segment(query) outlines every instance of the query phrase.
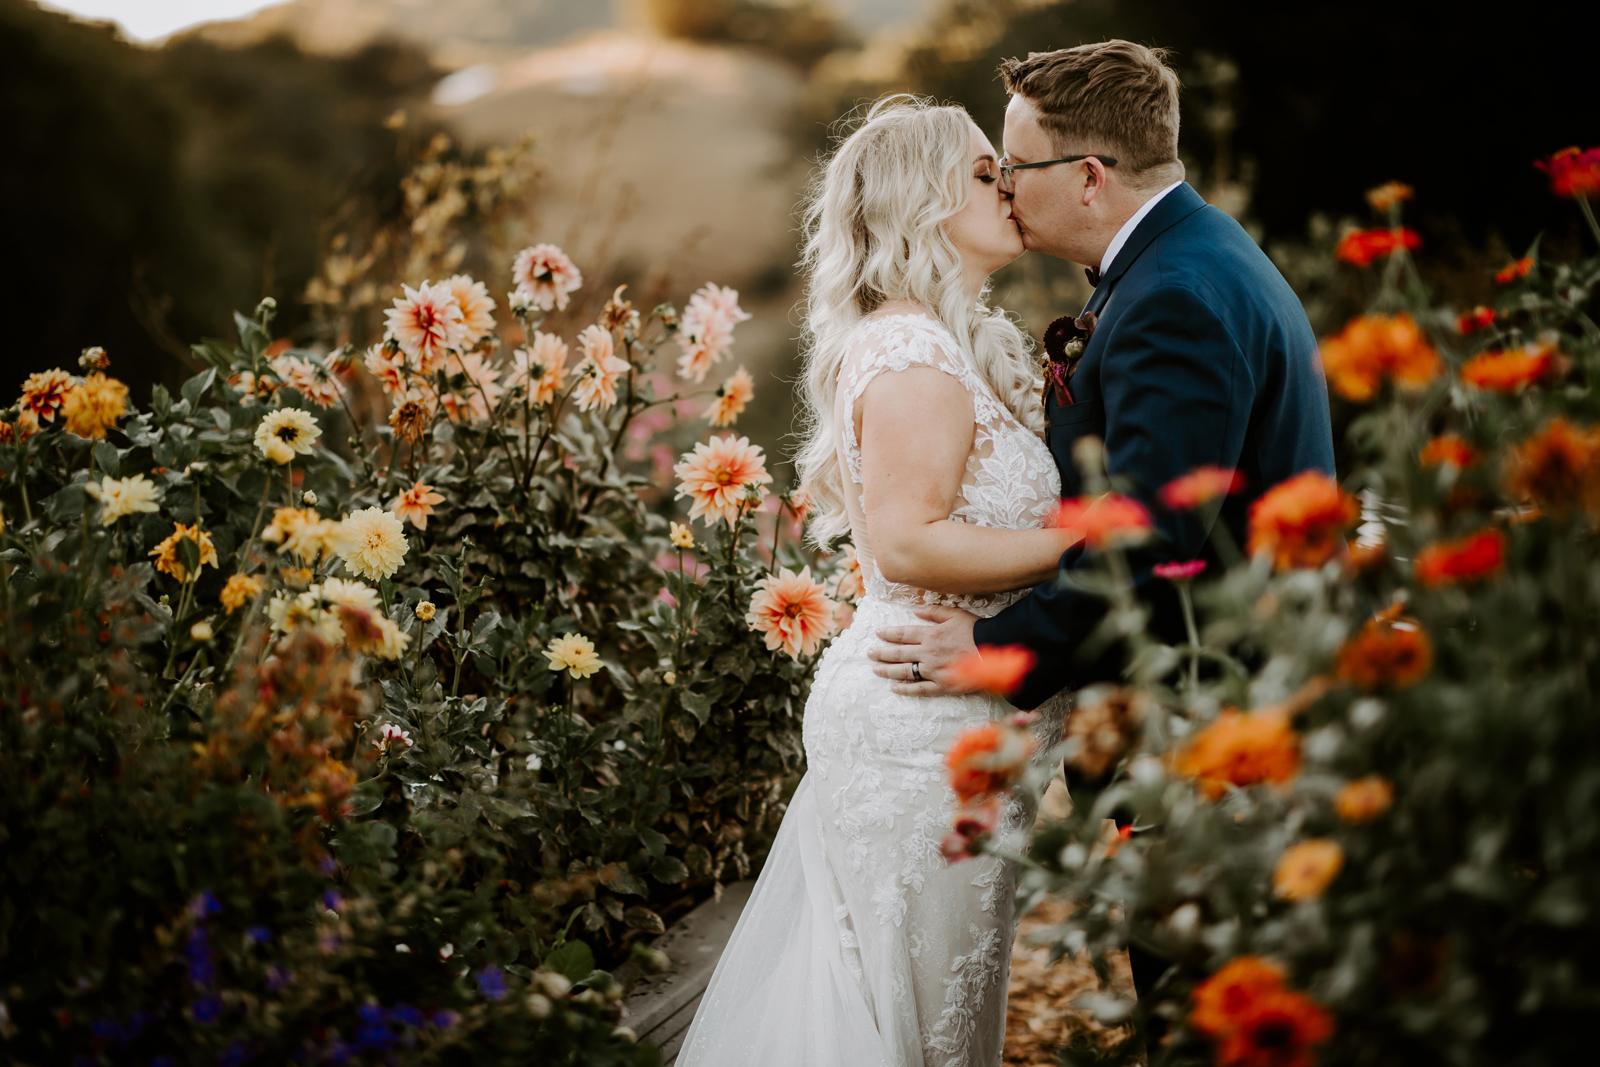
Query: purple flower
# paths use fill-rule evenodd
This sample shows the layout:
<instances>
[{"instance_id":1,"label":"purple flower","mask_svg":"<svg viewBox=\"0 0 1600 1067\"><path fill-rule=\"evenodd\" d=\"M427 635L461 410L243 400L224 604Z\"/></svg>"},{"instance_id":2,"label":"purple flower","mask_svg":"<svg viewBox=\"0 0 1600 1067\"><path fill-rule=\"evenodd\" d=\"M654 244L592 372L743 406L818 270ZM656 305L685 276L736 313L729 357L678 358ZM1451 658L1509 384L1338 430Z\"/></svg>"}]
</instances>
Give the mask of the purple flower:
<instances>
[{"instance_id":1,"label":"purple flower","mask_svg":"<svg viewBox=\"0 0 1600 1067\"><path fill-rule=\"evenodd\" d=\"M210 1025L216 1022L222 1014L223 1004L219 997L213 995L202 998L191 1005L191 1011L195 1021L203 1025Z\"/></svg>"},{"instance_id":2,"label":"purple flower","mask_svg":"<svg viewBox=\"0 0 1600 1067\"><path fill-rule=\"evenodd\" d=\"M290 980L290 972L283 966L274 964L268 967L266 973L266 982L268 990L275 992L280 990L286 986Z\"/></svg>"},{"instance_id":3,"label":"purple flower","mask_svg":"<svg viewBox=\"0 0 1600 1067\"><path fill-rule=\"evenodd\" d=\"M337 865L331 856L323 856L318 862L318 868L321 873L331 876L337 869Z\"/></svg>"},{"instance_id":4,"label":"purple flower","mask_svg":"<svg viewBox=\"0 0 1600 1067\"><path fill-rule=\"evenodd\" d=\"M251 941L258 944L263 944L270 940L271 936L270 929L264 926L251 926L246 931L246 937Z\"/></svg>"},{"instance_id":5,"label":"purple flower","mask_svg":"<svg viewBox=\"0 0 1600 1067\"><path fill-rule=\"evenodd\" d=\"M188 966L188 972L191 983L198 987L209 988L215 984L216 978L216 968L209 960L191 960Z\"/></svg>"},{"instance_id":6,"label":"purple flower","mask_svg":"<svg viewBox=\"0 0 1600 1067\"><path fill-rule=\"evenodd\" d=\"M490 965L477 973L475 979L480 992L489 997L497 1000L505 996L507 991L503 973L497 967Z\"/></svg>"},{"instance_id":7,"label":"purple flower","mask_svg":"<svg viewBox=\"0 0 1600 1067\"><path fill-rule=\"evenodd\" d=\"M395 1006L391 1011L391 1015L394 1020L407 1027L418 1028L426 1024L426 1018L420 1010L408 1004L402 1003Z\"/></svg>"},{"instance_id":8,"label":"purple flower","mask_svg":"<svg viewBox=\"0 0 1600 1067\"><path fill-rule=\"evenodd\" d=\"M321 899L324 907L328 910L337 912L341 910L344 902L340 893L335 889L328 889L323 894Z\"/></svg>"},{"instance_id":9,"label":"purple flower","mask_svg":"<svg viewBox=\"0 0 1600 1067\"><path fill-rule=\"evenodd\" d=\"M441 1010L434 1014L431 1021L436 1028L443 1029L448 1029L456 1025L460 1018L459 1014L449 1010Z\"/></svg>"},{"instance_id":10,"label":"purple flower","mask_svg":"<svg viewBox=\"0 0 1600 1067\"><path fill-rule=\"evenodd\" d=\"M193 898L187 907L190 915L196 919L204 919L219 914L223 910L219 899L209 890L205 890Z\"/></svg>"}]
</instances>

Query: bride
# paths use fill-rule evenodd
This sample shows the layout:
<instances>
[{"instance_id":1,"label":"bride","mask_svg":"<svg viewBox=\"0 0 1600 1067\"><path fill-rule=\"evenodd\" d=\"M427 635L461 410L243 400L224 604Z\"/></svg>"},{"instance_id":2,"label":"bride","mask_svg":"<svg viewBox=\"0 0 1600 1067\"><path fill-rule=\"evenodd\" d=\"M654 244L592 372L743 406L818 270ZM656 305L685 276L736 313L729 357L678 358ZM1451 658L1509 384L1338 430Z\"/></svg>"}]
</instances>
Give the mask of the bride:
<instances>
[{"instance_id":1,"label":"bride","mask_svg":"<svg viewBox=\"0 0 1600 1067\"><path fill-rule=\"evenodd\" d=\"M959 1067L1000 1064L1013 925L1013 874L993 855L951 865L939 853L956 806L941 766L944 752L961 731L1012 711L1001 699L980 695L923 698L894 695L866 655L877 628L916 622L915 607L943 603L990 616L1056 574L1064 535L1043 525L1059 495L1059 476L1040 434L1043 417L1029 344L1011 321L983 303L988 276L1024 251L993 147L964 110L900 97L880 102L828 162L807 214L808 328L804 398L810 420L798 466L819 507L812 534L824 543L849 530L867 586L853 623L825 652L805 710L804 741L808 764L759 880L707 989L677 1062L688 1067ZM1032 814L1013 810L1006 828L1023 831Z\"/></svg>"}]
</instances>

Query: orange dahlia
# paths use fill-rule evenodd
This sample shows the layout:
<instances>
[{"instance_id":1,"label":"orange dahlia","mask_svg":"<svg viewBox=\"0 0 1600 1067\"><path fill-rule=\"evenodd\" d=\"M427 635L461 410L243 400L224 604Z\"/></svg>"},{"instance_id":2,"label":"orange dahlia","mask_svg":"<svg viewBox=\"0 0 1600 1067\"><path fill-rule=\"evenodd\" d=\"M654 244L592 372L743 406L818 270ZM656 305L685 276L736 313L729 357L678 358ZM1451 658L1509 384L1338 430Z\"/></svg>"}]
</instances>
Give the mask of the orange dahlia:
<instances>
[{"instance_id":1,"label":"orange dahlia","mask_svg":"<svg viewBox=\"0 0 1600 1067\"><path fill-rule=\"evenodd\" d=\"M1422 584L1431 586L1456 582L1481 580L1499 572L1504 565L1505 535L1500 531L1489 528L1456 540L1429 544L1419 554L1414 564L1416 577Z\"/></svg>"},{"instance_id":2,"label":"orange dahlia","mask_svg":"<svg viewBox=\"0 0 1600 1067\"><path fill-rule=\"evenodd\" d=\"M1138 543L1149 535L1151 528L1150 516L1144 506L1131 498L1115 493L1106 493L1099 496L1064 499L1059 504L1051 520L1052 525L1080 538L1093 550L1103 550L1109 547Z\"/></svg>"},{"instance_id":3,"label":"orange dahlia","mask_svg":"<svg viewBox=\"0 0 1600 1067\"><path fill-rule=\"evenodd\" d=\"M757 583L757 592L752 598L746 620L751 629L763 634L768 650L782 650L795 659L813 654L833 631L835 602L828 598L822 585L814 581L807 566L797 573L783 567L777 575L763 578Z\"/></svg>"},{"instance_id":4,"label":"orange dahlia","mask_svg":"<svg viewBox=\"0 0 1600 1067\"><path fill-rule=\"evenodd\" d=\"M1003 792L1017 780L1026 768L1033 746L1031 735L1025 730L1006 724L990 722L966 730L955 739L945 756L945 764L953 791L963 804L978 798Z\"/></svg>"},{"instance_id":5,"label":"orange dahlia","mask_svg":"<svg viewBox=\"0 0 1600 1067\"><path fill-rule=\"evenodd\" d=\"M1195 1030L1210 1036L1219 1037L1232 1033L1240 1019L1256 999L1263 995L1281 990L1286 976L1283 967L1274 961L1262 957L1246 955L1234 958L1194 989L1192 993L1193 1005L1188 1021Z\"/></svg>"},{"instance_id":6,"label":"orange dahlia","mask_svg":"<svg viewBox=\"0 0 1600 1067\"><path fill-rule=\"evenodd\" d=\"M1410 251L1420 247L1420 237L1413 231L1403 227L1394 227L1349 232L1339 241L1334 251L1334 257L1359 267L1366 267L1380 257L1391 255L1402 250Z\"/></svg>"},{"instance_id":7,"label":"orange dahlia","mask_svg":"<svg viewBox=\"0 0 1600 1067\"><path fill-rule=\"evenodd\" d=\"M1407 618L1375 618L1369 620L1358 633L1345 643L1338 654L1337 673L1339 677L1368 691L1401 689L1417 683L1428 674L1433 664L1433 648L1426 633L1415 620Z\"/></svg>"},{"instance_id":8,"label":"orange dahlia","mask_svg":"<svg viewBox=\"0 0 1600 1067\"><path fill-rule=\"evenodd\" d=\"M18 404L24 416L31 416L34 420L54 421L55 415L63 404L67 393L74 385L74 377L59 369L52 369L47 371L32 373L24 382Z\"/></svg>"},{"instance_id":9,"label":"orange dahlia","mask_svg":"<svg viewBox=\"0 0 1600 1067\"><path fill-rule=\"evenodd\" d=\"M1549 420L1537 433L1510 449L1506 459L1506 489L1519 502L1537 505L1558 516L1566 516L1574 507L1583 506L1593 515L1600 515L1600 431L1590 427L1580 427L1559 416Z\"/></svg>"},{"instance_id":10,"label":"orange dahlia","mask_svg":"<svg viewBox=\"0 0 1600 1067\"><path fill-rule=\"evenodd\" d=\"M708 523L720 519L732 526L746 507L746 487L753 487L758 497L764 497L772 479L765 469L763 449L751 444L747 438L729 434L696 444L693 453L686 453L673 470L679 480L676 498L687 496L692 500L690 519L705 515Z\"/></svg>"},{"instance_id":11,"label":"orange dahlia","mask_svg":"<svg viewBox=\"0 0 1600 1067\"><path fill-rule=\"evenodd\" d=\"M1563 368L1563 362L1558 352L1549 345L1535 345L1519 349L1481 353L1469 360L1460 371L1461 380L1474 387L1503 393L1515 392L1530 384L1544 381L1559 374Z\"/></svg>"},{"instance_id":12,"label":"orange dahlia","mask_svg":"<svg viewBox=\"0 0 1600 1067\"><path fill-rule=\"evenodd\" d=\"M1277 569L1319 566L1334 556L1343 545L1342 533L1359 519L1360 509L1355 498L1344 492L1335 481L1319 471L1306 471L1272 488L1252 505L1249 520L1249 552L1253 556L1263 552L1271 553Z\"/></svg>"},{"instance_id":13,"label":"orange dahlia","mask_svg":"<svg viewBox=\"0 0 1600 1067\"><path fill-rule=\"evenodd\" d=\"M1458 434L1446 433L1431 439L1421 450L1418 458L1421 465L1425 467L1432 467L1449 464L1460 470L1466 468L1476 461L1477 453Z\"/></svg>"},{"instance_id":14,"label":"orange dahlia","mask_svg":"<svg viewBox=\"0 0 1600 1067\"><path fill-rule=\"evenodd\" d=\"M1351 823L1369 822L1392 806L1394 793L1393 786L1383 778L1375 775L1345 783L1336 795L1334 803L1336 812L1342 820Z\"/></svg>"},{"instance_id":15,"label":"orange dahlia","mask_svg":"<svg viewBox=\"0 0 1600 1067\"><path fill-rule=\"evenodd\" d=\"M436 491L432 485L418 481L405 491L391 503L390 509L401 521L409 521L419 530L426 530L428 518L433 514L434 506L445 502L445 497Z\"/></svg>"},{"instance_id":16,"label":"orange dahlia","mask_svg":"<svg viewBox=\"0 0 1600 1067\"><path fill-rule=\"evenodd\" d=\"M1274 894L1281 898L1294 901L1318 900L1343 866L1344 856L1341 846L1333 840L1324 838L1300 842L1285 850L1275 867L1273 876Z\"/></svg>"},{"instance_id":17,"label":"orange dahlia","mask_svg":"<svg viewBox=\"0 0 1600 1067\"><path fill-rule=\"evenodd\" d=\"M1371 400L1383 378L1392 379L1401 390L1414 392L1427 386L1442 373L1443 365L1437 353L1411 317L1403 313L1395 316L1365 315L1350 321L1341 332L1323 342L1319 352L1329 383L1341 395L1358 402Z\"/></svg>"},{"instance_id":18,"label":"orange dahlia","mask_svg":"<svg viewBox=\"0 0 1600 1067\"><path fill-rule=\"evenodd\" d=\"M70 389L63 398L61 410L67 430L80 437L92 439L104 439L106 429L113 427L126 412L126 401L129 391L125 383L96 371Z\"/></svg>"},{"instance_id":19,"label":"orange dahlia","mask_svg":"<svg viewBox=\"0 0 1600 1067\"><path fill-rule=\"evenodd\" d=\"M1037 657L1032 651L1022 646L986 646L964 656L951 665L952 685L965 690L979 690L1003 697L1011 694L1019 687L1036 662Z\"/></svg>"},{"instance_id":20,"label":"orange dahlia","mask_svg":"<svg viewBox=\"0 0 1600 1067\"><path fill-rule=\"evenodd\" d=\"M1297 773L1300 761L1298 737L1290 726L1288 714L1279 708L1248 713L1226 709L1177 753L1172 766L1178 774L1195 779L1202 792L1212 800L1225 794L1228 785L1243 787L1264 782L1280 783L1289 780Z\"/></svg>"}]
</instances>

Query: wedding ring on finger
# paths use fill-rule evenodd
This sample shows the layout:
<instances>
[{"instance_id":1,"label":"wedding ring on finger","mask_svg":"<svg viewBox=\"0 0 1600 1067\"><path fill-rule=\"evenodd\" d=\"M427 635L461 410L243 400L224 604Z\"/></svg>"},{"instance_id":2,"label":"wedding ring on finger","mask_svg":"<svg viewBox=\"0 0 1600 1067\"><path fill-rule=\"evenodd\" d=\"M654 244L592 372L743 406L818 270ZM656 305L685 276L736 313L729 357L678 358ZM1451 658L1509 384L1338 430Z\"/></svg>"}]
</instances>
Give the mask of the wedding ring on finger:
<instances>
[{"instance_id":1,"label":"wedding ring on finger","mask_svg":"<svg viewBox=\"0 0 1600 1067\"><path fill-rule=\"evenodd\" d=\"M920 669L920 661L914 661L911 665L911 676L914 681L918 683L922 683L926 680L923 676Z\"/></svg>"}]
</instances>

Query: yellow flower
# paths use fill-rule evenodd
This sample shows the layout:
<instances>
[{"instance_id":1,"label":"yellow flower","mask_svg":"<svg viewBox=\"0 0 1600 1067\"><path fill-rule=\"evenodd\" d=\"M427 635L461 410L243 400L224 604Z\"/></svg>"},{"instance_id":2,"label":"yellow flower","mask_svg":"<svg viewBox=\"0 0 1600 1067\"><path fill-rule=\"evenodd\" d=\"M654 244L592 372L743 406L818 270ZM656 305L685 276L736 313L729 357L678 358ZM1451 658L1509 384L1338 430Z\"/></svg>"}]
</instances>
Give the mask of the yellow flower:
<instances>
[{"instance_id":1,"label":"yellow flower","mask_svg":"<svg viewBox=\"0 0 1600 1067\"><path fill-rule=\"evenodd\" d=\"M302 624L314 628L320 637L331 645L341 645L345 638L344 628L336 612L325 610L321 605L320 589L315 586L308 590L292 597L285 593L278 593L268 604L267 613L272 629L286 634Z\"/></svg>"},{"instance_id":2,"label":"yellow flower","mask_svg":"<svg viewBox=\"0 0 1600 1067\"><path fill-rule=\"evenodd\" d=\"M420 620L425 622L430 621L436 616L437 610L436 605L429 601L422 601L417 603L415 610L415 616Z\"/></svg>"},{"instance_id":3,"label":"yellow flower","mask_svg":"<svg viewBox=\"0 0 1600 1067\"><path fill-rule=\"evenodd\" d=\"M220 601L227 614L231 614L254 598L262 589L264 584L260 578L237 573L228 579L220 595Z\"/></svg>"},{"instance_id":4,"label":"yellow flower","mask_svg":"<svg viewBox=\"0 0 1600 1067\"><path fill-rule=\"evenodd\" d=\"M95 371L65 394L61 408L67 430L81 437L95 439L103 438L108 427L114 426L119 418L126 413L126 401L129 390L124 383Z\"/></svg>"},{"instance_id":5,"label":"yellow flower","mask_svg":"<svg viewBox=\"0 0 1600 1067\"><path fill-rule=\"evenodd\" d=\"M401 631L396 623L387 618L377 617L374 622L380 632L380 637L369 650L381 659L394 660L400 658L408 647L411 639L409 635Z\"/></svg>"},{"instance_id":6,"label":"yellow flower","mask_svg":"<svg viewBox=\"0 0 1600 1067\"><path fill-rule=\"evenodd\" d=\"M1306 901L1319 899L1343 865L1343 851L1337 842L1325 838L1304 841L1292 846L1284 852L1275 868L1273 879L1274 891L1277 896L1294 901Z\"/></svg>"},{"instance_id":7,"label":"yellow flower","mask_svg":"<svg viewBox=\"0 0 1600 1067\"><path fill-rule=\"evenodd\" d=\"M314 563L320 558L329 557L335 554L332 542L336 525L310 510L287 508L278 508L270 523L260 535L262 542L279 545L278 552L291 552L303 562Z\"/></svg>"},{"instance_id":8,"label":"yellow flower","mask_svg":"<svg viewBox=\"0 0 1600 1067\"><path fill-rule=\"evenodd\" d=\"M670 535L671 543L678 548L687 550L695 548L695 541L689 526L670 521Z\"/></svg>"},{"instance_id":9,"label":"yellow flower","mask_svg":"<svg viewBox=\"0 0 1600 1067\"><path fill-rule=\"evenodd\" d=\"M192 527L175 523L174 532L147 554L156 558L155 566L158 571L169 574L182 583L188 580L188 571L178 556L178 544L185 539L195 541L199 551L199 567L218 565L218 557L211 538L197 524Z\"/></svg>"},{"instance_id":10,"label":"yellow flower","mask_svg":"<svg viewBox=\"0 0 1600 1067\"><path fill-rule=\"evenodd\" d=\"M110 526L122 517L138 512L153 513L159 509L155 501L156 486L140 474L122 479L104 478L100 481L87 483L85 489L90 496L102 503L100 521L102 526Z\"/></svg>"},{"instance_id":11,"label":"yellow flower","mask_svg":"<svg viewBox=\"0 0 1600 1067\"><path fill-rule=\"evenodd\" d=\"M314 443L322 435L316 419L308 413L298 409L280 408L269 413L256 428L254 442L266 458L280 464L289 463L296 454L308 455L313 451Z\"/></svg>"},{"instance_id":12,"label":"yellow flower","mask_svg":"<svg viewBox=\"0 0 1600 1067\"><path fill-rule=\"evenodd\" d=\"M191 628L190 633L191 638L198 642L210 642L214 637L214 631L209 622L203 620L195 623Z\"/></svg>"},{"instance_id":13,"label":"yellow flower","mask_svg":"<svg viewBox=\"0 0 1600 1067\"><path fill-rule=\"evenodd\" d=\"M374 613L379 611L380 602L376 590L361 582L353 581L330 577L311 591L330 605L342 605Z\"/></svg>"},{"instance_id":14,"label":"yellow flower","mask_svg":"<svg viewBox=\"0 0 1600 1067\"><path fill-rule=\"evenodd\" d=\"M752 378L744 368L740 367L718 390L716 398L703 415L715 427L724 427L733 425L739 415L753 398L754 391Z\"/></svg>"},{"instance_id":15,"label":"yellow flower","mask_svg":"<svg viewBox=\"0 0 1600 1067\"><path fill-rule=\"evenodd\" d=\"M567 670L571 677L577 679L588 678L600 669L600 661L593 644L587 637L577 634L568 634L554 640L544 652L553 671Z\"/></svg>"},{"instance_id":16,"label":"yellow flower","mask_svg":"<svg viewBox=\"0 0 1600 1067\"><path fill-rule=\"evenodd\" d=\"M377 506L350 513L339 525L335 534L336 549L350 571L358 576L374 580L391 577L404 559L408 546L401 521L392 514Z\"/></svg>"}]
</instances>

